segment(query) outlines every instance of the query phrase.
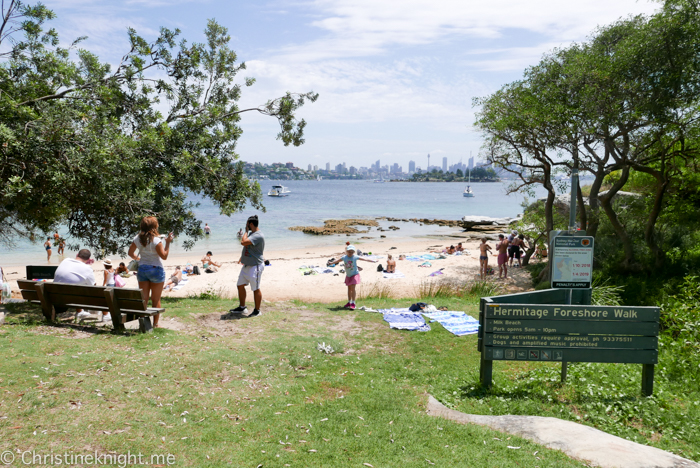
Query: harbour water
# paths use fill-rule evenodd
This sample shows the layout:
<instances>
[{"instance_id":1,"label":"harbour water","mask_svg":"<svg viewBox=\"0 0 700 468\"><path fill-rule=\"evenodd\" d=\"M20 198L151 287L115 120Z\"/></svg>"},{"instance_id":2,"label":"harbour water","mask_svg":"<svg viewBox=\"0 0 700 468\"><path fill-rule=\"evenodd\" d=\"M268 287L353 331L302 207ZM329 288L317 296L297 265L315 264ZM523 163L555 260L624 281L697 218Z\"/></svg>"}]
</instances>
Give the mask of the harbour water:
<instances>
[{"instance_id":1,"label":"harbour water","mask_svg":"<svg viewBox=\"0 0 700 468\"><path fill-rule=\"evenodd\" d=\"M476 197L468 198L461 196L466 184L456 183L412 183L330 180L312 181L274 181L262 180L261 185L264 196L265 213L249 208L231 217L219 215L217 207L203 199L195 212L201 221L208 223L212 230L211 236L198 242L189 254L177 243L171 248L171 255L192 255L192 260L198 260L206 251L229 252L239 249L236 234L250 215L257 214L266 238L266 250L283 250L344 243L347 238L335 236L312 236L287 228L300 225L322 225L324 220L329 219L392 217L397 218L429 218L457 220L466 215L498 217L513 217L522 212L523 194L506 195L506 188L510 182L470 184ZM21 240L14 249L3 248L0 265L47 264L42 240L34 243ZM382 232L389 238L407 238L452 232L452 229L435 226L423 227L414 223L379 222L385 227L391 224L399 226L399 231ZM291 192L290 196L278 198L266 196L273 184L284 184ZM54 247L51 264L58 264L60 260ZM544 193L537 192L535 196L542 197ZM65 230L58 229L60 234L65 235ZM74 252L65 252L72 257Z\"/></svg>"}]
</instances>

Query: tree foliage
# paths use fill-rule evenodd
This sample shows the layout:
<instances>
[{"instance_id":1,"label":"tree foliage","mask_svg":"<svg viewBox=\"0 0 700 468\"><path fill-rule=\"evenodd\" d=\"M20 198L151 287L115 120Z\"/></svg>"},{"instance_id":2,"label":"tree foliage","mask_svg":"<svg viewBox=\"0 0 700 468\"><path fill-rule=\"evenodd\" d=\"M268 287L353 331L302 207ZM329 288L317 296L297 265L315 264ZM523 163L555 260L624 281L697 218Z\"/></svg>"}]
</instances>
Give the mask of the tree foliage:
<instances>
[{"instance_id":1,"label":"tree foliage","mask_svg":"<svg viewBox=\"0 0 700 468\"><path fill-rule=\"evenodd\" d=\"M589 41L554 51L543 58L540 63L526 70L522 80L507 85L492 95L476 101L481 107L476 124L484 133L490 162L518 175L519 181L511 190L526 191L534 185L543 185L548 194L545 210L547 231L553 228L557 176L570 173L575 168L593 177L588 200L579 195L578 210L581 226L593 235L597 235L602 216L619 243L623 267L636 270L645 263L650 268L661 268L674 242L663 222L664 212L670 208L675 194L687 185L687 174L696 164L699 149L700 88L700 19L695 1L666 1L660 12L650 17L638 16L621 20L597 30ZM622 201L618 194L629 189L629 180L647 175L640 209L629 219L634 204Z\"/></svg>"},{"instance_id":2,"label":"tree foliage","mask_svg":"<svg viewBox=\"0 0 700 468\"><path fill-rule=\"evenodd\" d=\"M209 197L225 216L243 209L246 203L263 210L259 185L246 179L234 148L243 131L239 125L241 112L256 111L276 118L281 126L278 138L285 146L302 144L306 121L295 118L295 112L308 101L316 101L317 93L288 93L257 108L240 109L238 105L243 86L253 86L255 79L238 77L246 68L231 48L227 29L211 19L206 26L204 43L190 42L179 37L181 31L162 28L157 39L149 43L134 30L128 29L130 47L116 66L101 62L96 55L81 47L85 38L79 38L66 48L61 45L56 31L45 26L55 15L43 5L32 6L14 0L4 3L0 28L0 138L3 163L0 167L0 238L8 243L23 235L48 231L65 222L74 243L81 242L106 253L115 252L128 245L142 215L156 215L164 229L187 235L193 241L202 235L200 224L192 212L194 205L186 201L186 193Z\"/></svg>"}]
</instances>

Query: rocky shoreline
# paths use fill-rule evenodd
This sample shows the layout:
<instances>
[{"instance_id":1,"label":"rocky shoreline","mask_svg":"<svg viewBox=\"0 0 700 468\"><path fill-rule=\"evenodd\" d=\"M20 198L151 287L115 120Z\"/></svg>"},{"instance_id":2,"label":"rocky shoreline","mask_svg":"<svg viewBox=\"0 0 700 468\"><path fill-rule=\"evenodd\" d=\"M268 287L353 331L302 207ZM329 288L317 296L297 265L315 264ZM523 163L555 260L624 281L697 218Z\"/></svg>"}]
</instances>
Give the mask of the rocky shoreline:
<instances>
[{"instance_id":1,"label":"rocky shoreline","mask_svg":"<svg viewBox=\"0 0 700 468\"><path fill-rule=\"evenodd\" d=\"M288 229L314 235L365 234L369 232L372 227L377 227L377 231L382 232L389 230L401 230L398 226L392 225L385 229L380 226L377 220L392 222L416 223L420 225L435 225L443 227L450 227L461 228L465 231L474 231L478 234L501 232L511 224L518 221L521 217L513 218L497 218L474 216L466 216L461 220L447 220L423 218L403 218L381 217L373 219L366 219L324 220L324 226L293 226ZM359 230L356 226L367 226L368 230Z\"/></svg>"},{"instance_id":2,"label":"rocky shoreline","mask_svg":"<svg viewBox=\"0 0 700 468\"><path fill-rule=\"evenodd\" d=\"M379 223L375 220L371 219L347 219L343 220L324 220L324 226L297 226L289 227L289 230L296 231L300 231L306 234L317 235L351 234L366 233L373 227L378 227ZM353 226L367 226L371 228L363 231L361 231Z\"/></svg>"}]
</instances>

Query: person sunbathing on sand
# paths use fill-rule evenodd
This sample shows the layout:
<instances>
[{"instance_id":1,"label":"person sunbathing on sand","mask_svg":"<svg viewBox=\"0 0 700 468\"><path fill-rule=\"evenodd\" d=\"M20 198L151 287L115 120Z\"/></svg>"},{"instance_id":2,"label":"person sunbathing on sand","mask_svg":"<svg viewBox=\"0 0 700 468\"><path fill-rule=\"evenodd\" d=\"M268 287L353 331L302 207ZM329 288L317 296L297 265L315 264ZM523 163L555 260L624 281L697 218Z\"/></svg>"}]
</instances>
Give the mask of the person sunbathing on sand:
<instances>
[{"instance_id":1,"label":"person sunbathing on sand","mask_svg":"<svg viewBox=\"0 0 700 468\"><path fill-rule=\"evenodd\" d=\"M396 265L396 261L392 259L394 258L389 253L387 262L386 273L395 273Z\"/></svg>"},{"instance_id":2,"label":"person sunbathing on sand","mask_svg":"<svg viewBox=\"0 0 700 468\"><path fill-rule=\"evenodd\" d=\"M205 270L213 266L213 267L220 268L222 264L219 264L213 261L212 257L213 253L209 250L204 257L202 259L203 267Z\"/></svg>"},{"instance_id":3,"label":"person sunbathing on sand","mask_svg":"<svg viewBox=\"0 0 700 468\"><path fill-rule=\"evenodd\" d=\"M166 283L164 289L169 289L173 288L178 285L178 284L182 279L182 274L180 266L176 266L175 272L173 274Z\"/></svg>"}]
</instances>

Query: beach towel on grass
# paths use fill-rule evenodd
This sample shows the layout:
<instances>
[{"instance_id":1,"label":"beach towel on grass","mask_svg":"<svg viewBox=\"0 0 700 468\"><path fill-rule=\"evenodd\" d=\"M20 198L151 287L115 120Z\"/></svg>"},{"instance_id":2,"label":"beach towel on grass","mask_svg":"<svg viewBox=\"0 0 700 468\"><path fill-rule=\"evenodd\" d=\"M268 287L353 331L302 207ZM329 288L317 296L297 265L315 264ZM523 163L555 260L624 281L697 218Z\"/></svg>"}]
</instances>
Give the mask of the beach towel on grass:
<instances>
[{"instance_id":1,"label":"beach towel on grass","mask_svg":"<svg viewBox=\"0 0 700 468\"><path fill-rule=\"evenodd\" d=\"M405 276L404 274L399 272L391 273L384 272L383 274L383 278L388 279L392 279L405 278Z\"/></svg>"},{"instance_id":2,"label":"beach towel on grass","mask_svg":"<svg viewBox=\"0 0 700 468\"><path fill-rule=\"evenodd\" d=\"M462 336L476 333L478 332L479 324L478 320L468 315L464 312L458 311L440 311L436 312L423 313L423 315L438 322L448 331L458 336Z\"/></svg>"},{"instance_id":3,"label":"beach towel on grass","mask_svg":"<svg viewBox=\"0 0 700 468\"><path fill-rule=\"evenodd\" d=\"M383 319L394 329L402 329L412 331L417 331L426 332L431 330L430 326L424 322L426 321L421 314L408 311L408 309L400 309L401 311L390 310L379 312L383 312Z\"/></svg>"},{"instance_id":4,"label":"beach towel on grass","mask_svg":"<svg viewBox=\"0 0 700 468\"><path fill-rule=\"evenodd\" d=\"M439 271L436 271L430 274L429 276L432 277L436 276L443 275L443 274L442 270L437 270Z\"/></svg>"}]
</instances>

